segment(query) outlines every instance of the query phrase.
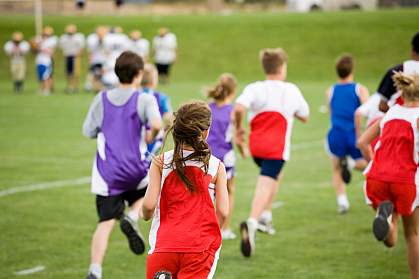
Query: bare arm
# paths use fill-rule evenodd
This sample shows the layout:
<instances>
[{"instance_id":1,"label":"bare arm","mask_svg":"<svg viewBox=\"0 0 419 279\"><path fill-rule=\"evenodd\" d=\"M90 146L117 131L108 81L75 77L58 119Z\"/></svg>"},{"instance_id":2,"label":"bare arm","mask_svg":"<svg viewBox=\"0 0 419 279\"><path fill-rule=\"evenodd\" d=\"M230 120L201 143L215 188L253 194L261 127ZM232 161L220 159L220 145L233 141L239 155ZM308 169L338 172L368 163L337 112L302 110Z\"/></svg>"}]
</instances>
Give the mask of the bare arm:
<instances>
[{"instance_id":1,"label":"bare arm","mask_svg":"<svg viewBox=\"0 0 419 279\"><path fill-rule=\"evenodd\" d=\"M378 121L375 123L366 130L360 137L357 142L357 146L361 151L364 157L367 161L371 161L373 157L373 152L371 147L370 144L380 133L380 122Z\"/></svg>"},{"instance_id":2,"label":"bare arm","mask_svg":"<svg viewBox=\"0 0 419 279\"><path fill-rule=\"evenodd\" d=\"M354 117L355 126L355 130L357 139L360 138L362 131L362 122L363 116L359 110L358 109L355 113L355 119Z\"/></svg>"},{"instance_id":3,"label":"bare arm","mask_svg":"<svg viewBox=\"0 0 419 279\"><path fill-rule=\"evenodd\" d=\"M369 97L369 93L368 89L364 86L363 85L359 85L359 90L358 95L360 99L361 104L363 104L367 101Z\"/></svg>"},{"instance_id":4,"label":"bare arm","mask_svg":"<svg viewBox=\"0 0 419 279\"><path fill-rule=\"evenodd\" d=\"M245 144L245 140L246 132L244 128L243 127L243 123L244 117L246 113L246 107L240 104L236 103L233 113L233 121L235 130L235 134L234 141L242 157L245 158L247 157L247 150Z\"/></svg>"},{"instance_id":5,"label":"bare arm","mask_svg":"<svg viewBox=\"0 0 419 279\"><path fill-rule=\"evenodd\" d=\"M215 183L216 203L216 213L220 226L221 227L227 217L229 210L229 205L227 185L227 177L225 167L223 163L220 163L218 170L216 179Z\"/></svg>"},{"instance_id":6,"label":"bare arm","mask_svg":"<svg viewBox=\"0 0 419 279\"><path fill-rule=\"evenodd\" d=\"M161 185L161 172L163 165L163 161L162 157L158 157L153 160L151 165L149 173L150 179L148 187L145 195L144 200L142 207L143 219L147 221L153 217L158 201L160 195Z\"/></svg>"}]
</instances>

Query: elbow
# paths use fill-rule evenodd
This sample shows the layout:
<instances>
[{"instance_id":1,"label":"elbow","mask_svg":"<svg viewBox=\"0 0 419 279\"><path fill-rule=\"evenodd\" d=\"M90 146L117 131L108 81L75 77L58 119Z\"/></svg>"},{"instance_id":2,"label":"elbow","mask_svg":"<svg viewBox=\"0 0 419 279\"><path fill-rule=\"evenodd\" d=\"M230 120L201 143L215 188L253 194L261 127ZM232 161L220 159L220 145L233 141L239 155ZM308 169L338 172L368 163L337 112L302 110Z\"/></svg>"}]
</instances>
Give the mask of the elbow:
<instances>
[{"instance_id":1,"label":"elbow","mask_svg":"<svg viewBox=\"0 0 419 279\"><path fill-rule=\"evenodd\" d=\"M222 221L223 221L228 217L229 211L228 205L226 205L218 209L218 215L221 220Z\"/></svg>"},{"instance_id":2,"label":"elbow","mask_svg":"<svg viewBox=\"0 0 419 279\"><path fill-rule=\"evenodd\" d=\"M150 220L153 216L154 215L155 207L150 205L145 202L144 203L142 207L143 219L146 221Z\"/></svg>"}]
</instances>

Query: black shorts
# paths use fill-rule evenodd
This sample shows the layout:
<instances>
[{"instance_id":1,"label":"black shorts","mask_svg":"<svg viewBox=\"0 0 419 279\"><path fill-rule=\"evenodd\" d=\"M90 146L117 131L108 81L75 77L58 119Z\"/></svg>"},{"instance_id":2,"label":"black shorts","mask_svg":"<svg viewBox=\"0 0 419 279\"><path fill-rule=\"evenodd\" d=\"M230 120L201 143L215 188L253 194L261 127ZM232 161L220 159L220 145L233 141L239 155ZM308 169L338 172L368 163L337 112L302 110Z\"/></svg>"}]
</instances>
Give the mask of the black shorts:
<instances>
[{"instance_id":1,"label":"black shorts","mask_svg":"<svg viewBox=\"0 0 419 279\"><path fill-rule=\"evenodd\" d=\"M74 75L75 69L75 59L77 59L73 56L67 56L66 58L65 56L66 62L66 72L67 76L71 76Z\"/></svg>"},{"instance_id":2,"label":"black shorts","mask_svg":"<svg viewBox=\"0 0 419 279\"><path fill-rule=\"evenodd\" d=\"M94 76L100 78L102 76L103 68L103 64L100 63L90 64L90 69L89 69L91 73L93 73Z\"/></svg>"},{"instance_id":3,"label":"black shorts","mask_svg":"<svg viewBox=\"0 0 419 279\"><path fill-rule=\"evenodd\" d=\"M145 194L147 187L146 188L134 191L126 192L116 196L104 196L96 195L96 206L99 219L99 222L101 222L113 219L120 219L124 212L125 208L125 202L130 206L137 201L145 196Z\"/></svg>"},{"instance_id":4,"label":"black shorts","mask_svg":"<svg viewBox=\"0 0 419 279\"><path fill-rule=\"evenodd\" d=\"M158 71L159 75L163 74L164 75L169 75L170 70L170 66L172 65L168 64L161 64L157 63L155 64Z\"/></svg>"},{"instance_id":5,"label":"black shorts","mask_svg":"<svg viewBox=\"0 0 419 279\"><path fill-rule=\"evenodd\" d=\"M253 159L256 164L260 167L260 175L267 176L272 178L276 180L278 178L285 163L285 161L284 160L266 159L254 157Z\"/></svg>"}]
</instances>

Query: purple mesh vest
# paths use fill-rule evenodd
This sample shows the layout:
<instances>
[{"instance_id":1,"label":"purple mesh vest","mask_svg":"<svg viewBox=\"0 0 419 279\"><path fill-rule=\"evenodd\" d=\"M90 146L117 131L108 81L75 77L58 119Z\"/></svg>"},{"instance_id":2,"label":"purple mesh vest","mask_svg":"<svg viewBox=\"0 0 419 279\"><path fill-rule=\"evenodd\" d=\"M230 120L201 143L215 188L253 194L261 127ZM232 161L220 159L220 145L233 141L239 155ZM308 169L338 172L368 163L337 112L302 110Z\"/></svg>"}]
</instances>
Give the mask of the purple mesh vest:
<instances>
[{"instance_id":1,"label":"purple mesh vest","mask_svg":"<svg viewBox=\"0 0 419 279\"><path fill-rule=\"evenodd\" d=\"M231 115L233 108L232 104L225 105L221 107L217 106L214 102L209 104L212 114L212 121L211 126L207 140L213 155L222 161L223 161L226 154L233 149L231 141L226 139L228 138L228 130L231 123Z\"/></svg>"},{"instance_id":2,"label":"purple mesh vest","mask_svg":"<svg viewBox=\"0 0 419 279\"><path fill-rule=\"evenodd\" d=\"M102 94L103 109L103 120L101 130L105 139L105 156L104 161L101 157L98 152L96 156L97 169L108 186L109 196L119 195L124 192L136 190L140 182L146 177L148 170L148 162L141 158L140 147L141 134L144 125L137 112L137 103L140 93L134 92L125 104L121 106L117 106L111 103L107 97L107 91Z\"/></svg>"}]
</instances>

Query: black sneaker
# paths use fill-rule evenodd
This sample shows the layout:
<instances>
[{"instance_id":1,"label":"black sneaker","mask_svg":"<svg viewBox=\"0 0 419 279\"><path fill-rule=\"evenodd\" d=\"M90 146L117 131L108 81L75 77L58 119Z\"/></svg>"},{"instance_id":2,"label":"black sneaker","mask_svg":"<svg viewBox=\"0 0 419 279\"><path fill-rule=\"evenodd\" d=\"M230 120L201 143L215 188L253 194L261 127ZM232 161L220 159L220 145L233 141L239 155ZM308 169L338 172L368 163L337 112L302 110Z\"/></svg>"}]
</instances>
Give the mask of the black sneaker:
<instances>
[{"instance_id":1,"label":"black sneaker","mask_svg":"<svg viewBox=\"0 0 419 279\"><path fill-rule=\"evenodd\" d=\"M248 222L243 222L240 224L241 244L241 253L242 253L244 257L250 257L254 248L255 237L255 233L257 228L250 228Z\"/></svg>"},{"instance_id":2,"label":"black sneaker","mask_svg":"<svg viewBox=\"0 0 419 279\"><path fill-rule=\"evenodd\" d=\"M351 180L351 173L348 166L348 162L345 156L344 158L340 158L339 163L341 170L341 174L342 180L343 180L345 184L349 184Z\"/></svg>"},{"instance_id":3,"label":"black sneaker","mask_svg":"<svg viewBox=\"0 0 419 279\"><path fill-rule=\"evenodd\" d=\"M384 201L379 204L378 209L377 215L373 223L373 231L374 235L378 241L384 241L388 236L390 228L391 219L394 207L392 203L389 201Z\"/></svg>"},{"instance_id":4,"label":"black sneaker","mask_svg":"<svg viewBox=\"0 0 419 279\"><path fill-rule=\"evenodd\" d=\"M128 216L124 215L121 219L120 222L120 226L121 230L126 236L128 240L129 244L129 246L132 252L137 255L143 254L145 250L145 244L144 240L142 236L137 229L136 224L135 222L131 220Z\"/></svg>"},{"instance_id":5,"label":"black sneaker","mask_svg":"<svg viewBox=\"0 0 419 279\"><path fill-rule=\"evenodd\" d=\"M87 279L100 279L98 277L91 273L89 273L86 278Z\"/></svg>"}]
</instances>

